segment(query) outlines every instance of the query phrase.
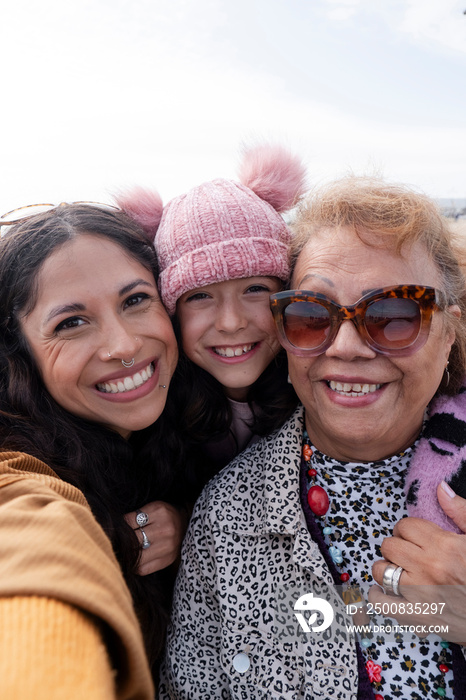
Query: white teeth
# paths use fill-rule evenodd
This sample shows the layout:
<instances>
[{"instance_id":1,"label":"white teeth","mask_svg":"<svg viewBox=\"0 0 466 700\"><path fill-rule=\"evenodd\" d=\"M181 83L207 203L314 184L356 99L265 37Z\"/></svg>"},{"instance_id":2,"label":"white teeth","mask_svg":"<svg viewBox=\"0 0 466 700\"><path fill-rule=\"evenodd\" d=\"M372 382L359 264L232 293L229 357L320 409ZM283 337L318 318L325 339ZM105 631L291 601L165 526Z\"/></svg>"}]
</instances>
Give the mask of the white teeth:
<instances>
[{"instance_id":1,"label":"white teeth","mask_svg":"<svg viewBox=\"0 0 466 700\"><path fill-rule=\"evenodd\" d=\"M99 391L105 393L113 393L111 394L124 393L133 390L147 382L154 372L154 368L151 362L146 368L130 377L125 377L124 379L113 382L108 382L97 384L96 386Z\"/></svg>"},{"instance_id":2,"label":"white teeth","mask_svg":"<svg viewBox=\"0 0 466 700\"><path fill-rule=\"evenodd\" d=\"M135 384L132 378L130 377L126 377L123 382L126 390L131 390L135 388Z\"/></svg>"},{"instance_id":3,"label":"white teeth","mask_svg":"<svg viewBox=\"0 0 466 700\"><path fill-rule=\"evenodd\" d=\"M329 387L334 391L342 395L352 397L363 396L369 393L372 393L379 389L383 385L379 384L367 384L354 383L356 384L336 382L332 380L328 382Z\"/></svg>"},{"instance_id":4,"label":"white teeth","mask_svg":"<svg viewBox=\"0 0 466 700\"><path fill-rule=\"evenodd\" d=\"M137 387L141 386L144 382L144 380L141 374L139 372L134 375L133 380L136 387Z\"/></svg>"},{"instance_id":5,"label":"white teeth","mask_svg":"<svg viewBox=\"0 0 466 700\"><path fill-rule=\"evenodd\" d=\"M234 347L220 348L214 347L213 349L215 353L223 357L238 357L250 351L255 345L255 343L250 345L245 345L241 347Z\"/></svg>"}]
</instances>

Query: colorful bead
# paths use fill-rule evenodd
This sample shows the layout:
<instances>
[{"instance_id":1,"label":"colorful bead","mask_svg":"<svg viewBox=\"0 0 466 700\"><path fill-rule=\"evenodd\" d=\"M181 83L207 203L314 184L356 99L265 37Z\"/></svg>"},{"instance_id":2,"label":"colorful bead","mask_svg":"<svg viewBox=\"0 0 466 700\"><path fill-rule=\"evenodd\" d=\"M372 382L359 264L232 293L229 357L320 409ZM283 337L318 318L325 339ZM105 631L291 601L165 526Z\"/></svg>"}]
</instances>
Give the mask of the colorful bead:
<instances>
[{"instance_id":1,"label":"colorful bead","mask_svg":"<svg viewBox=\"0 0 466 700\"><path fill-rule=\"evenodd\" d=\"M329 505L329 499L327 494L323 488L317 485L314 485L309 489L307 497L308 503L313 513L319 516L323 516L328 511Z\"/></svg>"},{"instance_id":2,"label":"colorful bead","mask_svg":"<svg viewBox=\"0 0 466 700\"><path fill-rule=\"evenodd\" d=\"M313 513L318 516L322 516L326 514L330 506L329 497L325 490L321 487L315 484L308 489L307 500L310 508ZM449 648L450 644L447 640L443 640L440 642L442 650L439 660L438 669L443 675L437 680L441 685L435 689L438 697L442 698L446 697L446 691L444 685L444 676L449 670L449 666L443 662L445 658L445 650ZM379 685L382 679L382 667L374 662L369 658L366 662L365 666L370 682ZM335 564L343 564L343 557L339 548L335 546L330 546L328 550ZM312 450L309 444L303 444L303 456L306 462L310 462L312 457ZM362 649L368 649L372 646L373 641L367 637L360 640L360 645ZM347 583L351 579L350 574L343 571L340 575L340 579L343 583ZM326 526L321 530L325 536L329 536L334 532L334 528L330 526ZM317 475L317 470L311 467L307 471L308 476L314 479ZM374 700L384 700L384 696L379 693L374 693ZM304 432L305 439L308 440L308 434ZM349 588L345 592L353 590Z\"/></svg>"},{"instance_id":3,"label":"colorful bead","mask_svg":"<svg viewBox=\"0 0 466 700\"><path fill-rule=\"evenodd\" d=\"M309 462L312 456L312 450L308 444L305 444L303 447L303 456L305 461Z\"/></svg>"},{"instance_id":4,"label":"colorful bead","mask_svg":"<svg viewBox=\"0 0 466 700\"><path fill-rule=\"evenodd\" d=\"M381 680L381 670L382 670L380 665L376 664L370 659L366 663L366 669L371 683L375 682L380 684Z\"/></svg>"}]
</instances>

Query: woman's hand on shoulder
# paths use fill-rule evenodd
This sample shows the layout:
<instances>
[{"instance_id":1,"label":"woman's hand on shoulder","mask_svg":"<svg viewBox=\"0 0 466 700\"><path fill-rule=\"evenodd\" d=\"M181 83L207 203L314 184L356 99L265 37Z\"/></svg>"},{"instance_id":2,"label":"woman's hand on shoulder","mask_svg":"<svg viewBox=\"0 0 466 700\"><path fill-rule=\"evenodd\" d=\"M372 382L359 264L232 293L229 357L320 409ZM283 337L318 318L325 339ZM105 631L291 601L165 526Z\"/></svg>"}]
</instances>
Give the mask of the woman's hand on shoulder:
<instances>
[{"instance_id":1,"label":"woman's hand on shoulder","mask_svg":"<svg viewBox=\"0 0 466 700\"><path fill-rule=\"evenodd\" d=\"M466 499L456 495L449 485L443 482L437 487L437 495L439 503L446 515L451 518L462 531L464 533L466 533Z\"/></svg>"},{"instance_id":2,"label":"woman's hand on shoulder","mask_svg":"<svg viewBox=\"0 0 466 700\"><path fill-rule=\"evenodd\" d=\"M392 609L422 611L418 614L399 614L395 616L400 624L432 627L437 625L448 626L448 632L440 634L444 639L466 645L466 537L444 529L427 520L408 517L401 520L395 525L393 536L385 539L381 548L384 559L375 562L372 568L374 579L381 587L385 568L391 563L403 569L399 582L400 596L387 595L377 586L371 587L368 600L373 604L392 604ZM446 514L466 533L466 500L445 489L440 485L437 492L439 503ZM413 604L407 607L399 604L404 602Z\"/></svg>"},{"instance_id":3,"label":"woman's hand on shoulder","mask_svg":"<svg viewBox=\"0 0 466 700\"><path fill-rule=\"evenodd\" d=\"M161 501L155 501L144 505L139 509L125 515L126 522L135 530L141 546L141 553L137 573L142 576L161 570L178 561L180 554L182 542L186 531L188 518L186 510L178 508L168 503ZM144 514L148 518L141 518L148 521L141 528L136 519L138 514ZM143 547L144 540L150 542L149 546Z\"/></svg>"}]
</instances>

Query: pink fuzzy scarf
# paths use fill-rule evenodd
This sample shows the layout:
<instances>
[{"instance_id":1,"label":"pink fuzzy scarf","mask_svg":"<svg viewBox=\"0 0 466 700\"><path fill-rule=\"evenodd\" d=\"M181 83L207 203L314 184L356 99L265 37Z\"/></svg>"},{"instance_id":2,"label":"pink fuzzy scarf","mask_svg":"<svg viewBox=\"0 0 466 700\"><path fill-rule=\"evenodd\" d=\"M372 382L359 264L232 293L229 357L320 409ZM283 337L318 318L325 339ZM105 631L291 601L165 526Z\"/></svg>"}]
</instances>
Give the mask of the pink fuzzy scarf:
<instances>
[{"instance_id":1,"label":"pink fuzzy scarf","mask_svg":"<svg viewBox=\"0 0 466 700\"><path fill-rule=\"evenodd\" d=\"M444 479L458 495L466 499L466 385L464 385L457 396L440 396L432 402L422 436L412 458L405 485L408 515L430 520L445 529L458 533L462 532L449 517L445 515L438 502L437 495L437 486Z\"/></svg>"}]
</instances>

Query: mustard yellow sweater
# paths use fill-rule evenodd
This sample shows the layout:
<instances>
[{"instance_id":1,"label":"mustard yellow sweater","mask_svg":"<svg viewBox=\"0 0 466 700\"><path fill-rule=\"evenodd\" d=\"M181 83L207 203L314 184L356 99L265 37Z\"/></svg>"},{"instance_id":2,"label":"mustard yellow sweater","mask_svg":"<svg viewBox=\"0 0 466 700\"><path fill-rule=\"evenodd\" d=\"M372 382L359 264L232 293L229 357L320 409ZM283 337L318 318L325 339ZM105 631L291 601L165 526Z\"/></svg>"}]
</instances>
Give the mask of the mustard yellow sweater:
<instances>
[{"instance_id":1,"label":"mustard yellow sweater","mask_svg":"<svg viewBox=\"0 0 466 700\"><path fill-rule=\"evenodd\" d=\"M44 463L26 454L0 451L0 700L153 700L154 691L140 631L133 609L131 599L109 540L95 519L82 493L62 480Z\"/></svg>"}]
</instances>

